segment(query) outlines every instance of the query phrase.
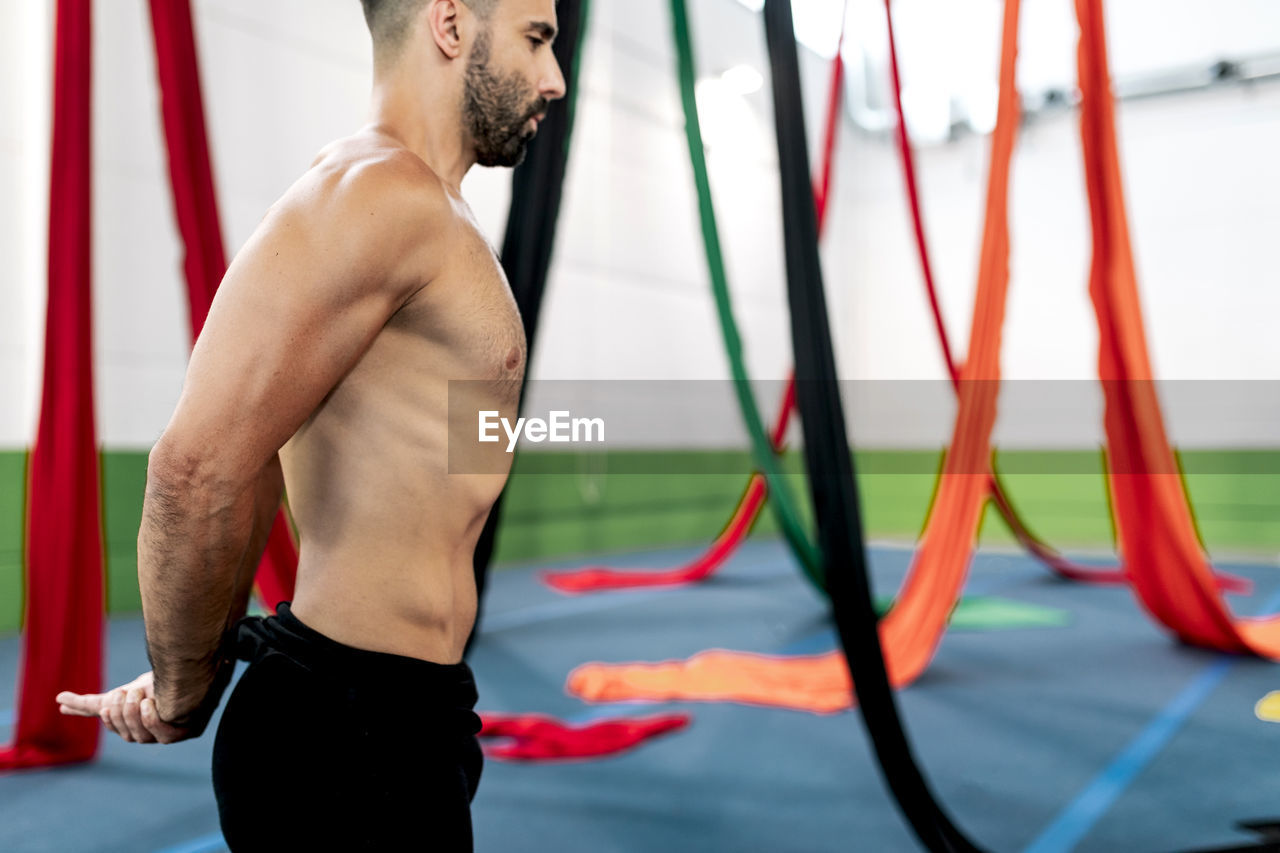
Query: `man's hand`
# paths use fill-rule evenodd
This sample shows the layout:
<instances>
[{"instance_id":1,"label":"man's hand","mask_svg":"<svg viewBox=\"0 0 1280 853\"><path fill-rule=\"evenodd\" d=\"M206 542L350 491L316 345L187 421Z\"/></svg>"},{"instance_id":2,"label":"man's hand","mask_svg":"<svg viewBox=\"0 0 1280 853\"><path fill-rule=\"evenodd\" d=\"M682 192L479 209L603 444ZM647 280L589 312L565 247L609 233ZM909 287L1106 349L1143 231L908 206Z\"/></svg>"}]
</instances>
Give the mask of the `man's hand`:
<instances>
[{"instance_id":1,"label":"man's hand","mask_svg":"<svg viewBox=\"0 0 1280 853\"><path fill-rule=\"evenodd\" d=\"M59 693L56 698L61 713L74 716L99 717L107 728L128 742L169 744L196 736L198 732L168 724L160 719L155 698L152 672L147 672L133 681L102 694L81 695L70 692Z\"/></svg>"}]
</instances>

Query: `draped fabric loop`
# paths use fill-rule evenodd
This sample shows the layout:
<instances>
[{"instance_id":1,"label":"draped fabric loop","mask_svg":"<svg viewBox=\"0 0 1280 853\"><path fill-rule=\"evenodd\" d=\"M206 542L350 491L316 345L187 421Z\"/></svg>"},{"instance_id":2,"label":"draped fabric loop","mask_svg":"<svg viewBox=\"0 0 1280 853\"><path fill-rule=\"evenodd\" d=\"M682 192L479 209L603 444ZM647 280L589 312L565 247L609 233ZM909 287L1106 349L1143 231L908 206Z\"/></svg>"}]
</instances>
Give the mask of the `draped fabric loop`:
<instances>
[{"instance_id":1,"label":"draped fabric loop","mask_svg":"<svg viewBox=\"0 0 1280 853\"><path fill-rule=\"evenodd\" d=\"M26 601L14 743L0 751L0 770L37 767L91 759L97 751L102 727L98 720L60 715L54 697L59 692L99 693L102 681L104 589L100 475L94 413L91 272L92 148L92 5L90 0L57 0L48 256L48 286L42 398L35 445L30 457L26 533Z\"/></svg>"},{"instance_id":2,"label":"draped fabric loop","mask_svg":"<svg viewBox=\"0 0 1280 853\"><path fill-rule=\"evenodd\" d=\"M1280 659L1280 618L1235 619L1224 602L1216 578L1196 534L1189 503L1168 440L1156 392L1144 327L1122 183L1102 0L1075 0L1080 30L1078 65L1081 94L1081 129L1093 240L1089 287L1099 327L1099 374L1102 381L1109 484L1124 569L1139 603L1160 623L1183 641L1217 650Z\"/></svg>"},{"instance_id":3,"label":"draped fabric loop","mask_svg":"<svg viewBox=\"0 0 1280 853\"><path fill-rule=\"evenodd\" d=\"M621 717L578 724L568 723L549 716L536 714L501 714L489 712L482 714L483 726L479 736L484 743L486 755L500 760L524 762L547 762L592 759L619 754L633 749L655 738L682 730L690 724L692 717L687 714L658 714L642 717Z\"/></svg>"},{"instance_id":4,"label":"draped fabric loop","mask_svg":"<svg viewBox=\"0 0 1280 853\"><path fill-rule=\"evenodd\" d=\"M897 140L918 258L934 325L949 378L958 393L960 388L960 369L954 356L940 305L926 237L913 153L902 100L902 88L892 10L892 0L885 0L885 6L892 90L897 121ZM1021 546L1056 574L1065 579L1097 584L1128 584L1128 578L1122 569L1106 569L1084 566L1067 559L1036 536L1019 514L1008 495L993 462L991 473L990 494L993 503ZM1252 587L1247 580L1220 572L1217 584L1225 591L1247 593Z\"/></svg>"}]
</instances>

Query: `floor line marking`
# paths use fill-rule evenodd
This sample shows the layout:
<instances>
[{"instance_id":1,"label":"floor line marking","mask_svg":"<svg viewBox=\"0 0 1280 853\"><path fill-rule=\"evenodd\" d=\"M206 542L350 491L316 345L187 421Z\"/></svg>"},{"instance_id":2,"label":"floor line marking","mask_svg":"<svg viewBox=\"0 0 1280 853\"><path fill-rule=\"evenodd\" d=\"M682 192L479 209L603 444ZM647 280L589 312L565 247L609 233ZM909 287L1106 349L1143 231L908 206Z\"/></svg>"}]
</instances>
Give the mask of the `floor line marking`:
<instances>
[{"instance_id":1,"label":"floor line marking","mask_svg":"<svg viewBox=\"0 0 1280 853\"><path fill-rule=\"evenodd\" d=\"M156 853L221 853L227 850L227 846L221 832L204 836L164 848Z\"/></svg>"},{"instance_id":2,"label":"floor line marking","mask_svg":"<svg viewBox=\"0 0 1280 853\"><path fill-rule=\"evenodd\" d=\"M1024 849L1022 853L1056 853L1070 850L1084 838L1115 803L1129 786L1169 742L1200 705L1212 694L1241 656L1224 654L1219 656L1169 702L1082 791L1065 806L1048 826ZM1280 606L1280 592L1276 592L1260 610L1265 614L1274 613Z\"/></svg>"},{"instance_id":3,"label":"floor line marking","mask_svg":"<svg viewBox=\"0 0 1280 853\"><path fill-rule=\"evenodd\" d=\"M1108 811L1136 778L1164 748L1194 712L1224 679L1237 658L1222 656L1209 665L1188 685L1173 698L1145 728L1085 787L1025 849L1023 853L1056 853L1073 849Z\"/></svg>"}]
</instances>

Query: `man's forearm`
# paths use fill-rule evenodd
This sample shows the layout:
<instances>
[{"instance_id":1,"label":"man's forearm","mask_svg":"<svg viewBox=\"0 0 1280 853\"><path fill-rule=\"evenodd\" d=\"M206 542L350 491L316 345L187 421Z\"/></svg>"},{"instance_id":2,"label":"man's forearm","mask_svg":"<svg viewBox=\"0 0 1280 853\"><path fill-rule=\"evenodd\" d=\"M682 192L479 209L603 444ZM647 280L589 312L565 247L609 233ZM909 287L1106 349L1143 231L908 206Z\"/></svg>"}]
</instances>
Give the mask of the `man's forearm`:
<instances>
[{"instance_id":1,"label":"man's forearm","mask_svg":"<svg viewBox=\"0 0 1280 853\"><path fill-rule=\"evenodd\" d=\"M272 485L280 481L277 461L249 480L213 476L194 463L160 451L152 454L139 541L139 575L149 654L155 676L156 697L161 716L168 720L182 719L199 709L224 664L219 654L228 623L247 602L247 592L271 522L262 523ZM279 490L275 488L273 511L278 504Z\"/></svg>"},{"instance_id":2,"label":"man's forearm","mask_svg":"<svg viewBox=\"0 0 1280 853\"><path fill-rule=\"evenodd\" d=\"M277 514L280 510L284 487L282 471L278 455L272 460L261 474L256 485L253 533L243 561L238 569L234 592L226 624L229 628L246 615L254 581Z\"/></svg>"}]
</instances>

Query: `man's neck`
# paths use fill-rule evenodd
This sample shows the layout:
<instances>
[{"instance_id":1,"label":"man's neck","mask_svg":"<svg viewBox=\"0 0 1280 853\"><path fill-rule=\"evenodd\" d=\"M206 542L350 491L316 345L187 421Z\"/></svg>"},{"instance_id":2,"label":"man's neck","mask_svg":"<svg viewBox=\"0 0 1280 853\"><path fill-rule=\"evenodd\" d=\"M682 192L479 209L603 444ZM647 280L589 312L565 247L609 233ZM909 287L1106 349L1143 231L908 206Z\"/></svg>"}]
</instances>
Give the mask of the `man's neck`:
<instances>
[{"instance_id":1,"label":"man's neck","mask_svg":"<svg viewBox=\"0 0 1280 853\"><path fill-rule=\"evenodd\" d=\"M459 108L460 98L438 88L410 84L401 76L389 73L374 81L370 120L378 131L395 139L420 158L452 189L459 194L462 180L476 160L474 151L466 139Z\"/></svg>"}]
</instances>

